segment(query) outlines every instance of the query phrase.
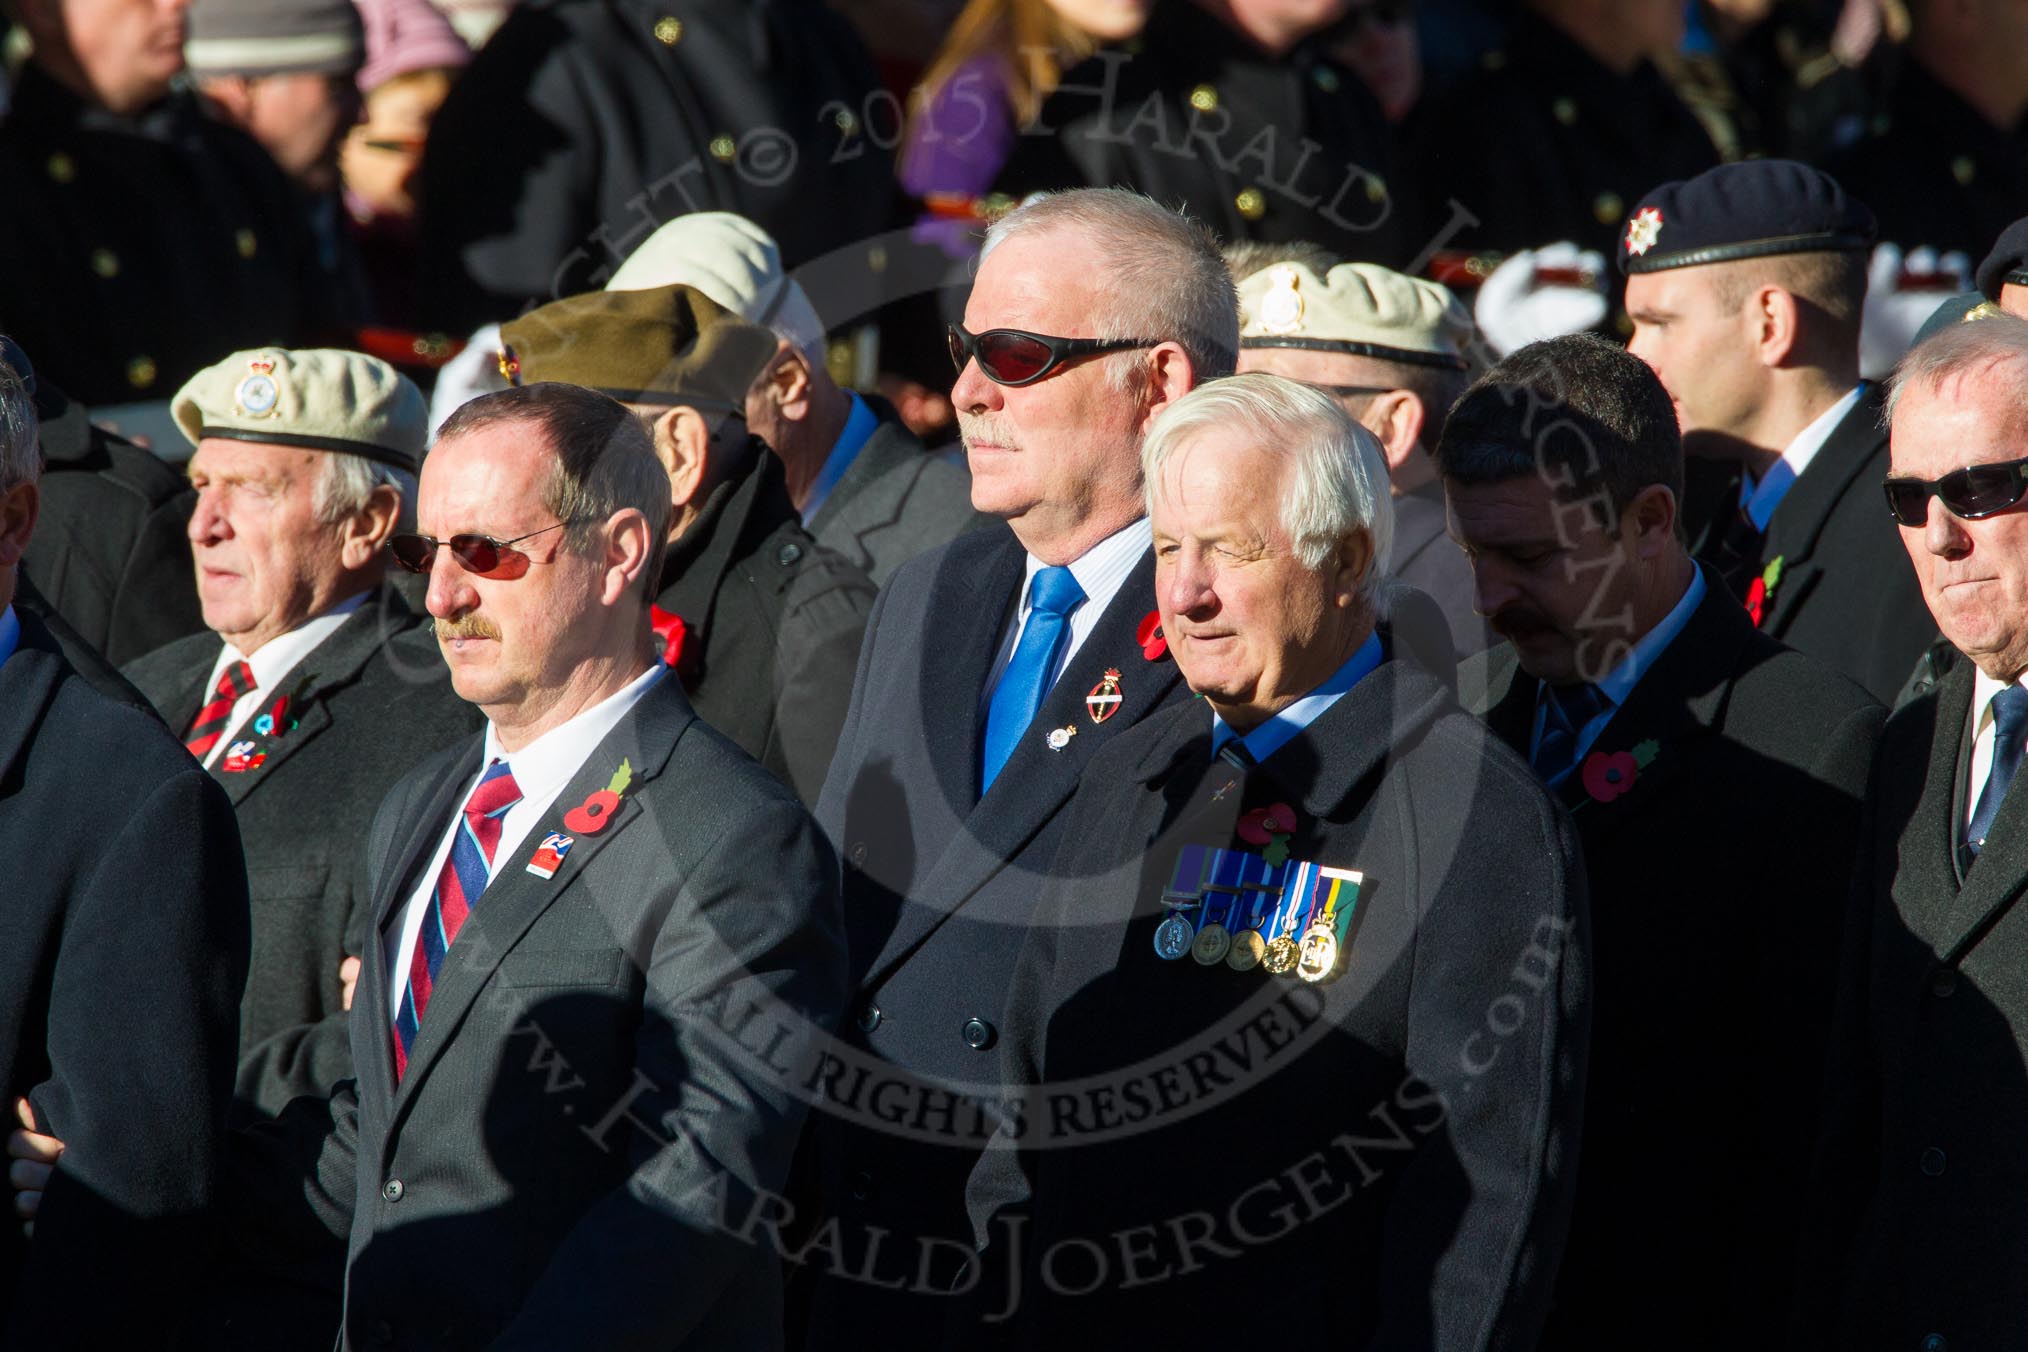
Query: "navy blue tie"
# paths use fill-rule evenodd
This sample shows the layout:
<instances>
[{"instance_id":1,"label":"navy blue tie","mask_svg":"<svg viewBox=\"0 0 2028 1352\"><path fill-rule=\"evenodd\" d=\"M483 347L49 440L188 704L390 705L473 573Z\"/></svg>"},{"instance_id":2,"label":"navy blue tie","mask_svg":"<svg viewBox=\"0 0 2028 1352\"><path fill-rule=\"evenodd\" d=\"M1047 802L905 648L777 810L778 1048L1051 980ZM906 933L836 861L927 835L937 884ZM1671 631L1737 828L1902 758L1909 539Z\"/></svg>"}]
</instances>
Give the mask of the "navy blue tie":
<instances>
[{"instance_id":1,"label":"navy blue tie","mask_svg":"<svg viewBox=\"0 0 2028 1352\"><path fill-rule=\"evenodd\" d=\"M1069 635L1068 615L1087 598L1068 567L1044 567L1035 574L1030 587L1030 611L1015 650L990 700L983 742L981 794L988 789L1037 714L1050 685L1050 678Z\"/></svg>"},{"instance_id":2,"label":"navy blue tie","mask_svg":"<svg viewBox=\"0 0 2028 1352\"><path fill-rule=\"evenodd\" d=\"M1541 736L1532 759L1533 767L1545 784L1554 785L1569 773L1575 763L1581 733L1588 723L1607 707L1608 699L1594 683L1548 687L1549 700Z\"/></svg>"},{"instance_id":3,"label":"navy blue tie","mask_svg":"<svg viewBox=\"0 0 2028 1352\"><path fill-rule=\"evenodd\" d=\"M1967 831L1967 849L1975 858L1985 843L2009 786L2020 766L2028 739L2028 690L2018 685L2011 685L1995 695L1991 705L1995 724L1995 735L1990 770Z\"/></svg>"}]
</instances>

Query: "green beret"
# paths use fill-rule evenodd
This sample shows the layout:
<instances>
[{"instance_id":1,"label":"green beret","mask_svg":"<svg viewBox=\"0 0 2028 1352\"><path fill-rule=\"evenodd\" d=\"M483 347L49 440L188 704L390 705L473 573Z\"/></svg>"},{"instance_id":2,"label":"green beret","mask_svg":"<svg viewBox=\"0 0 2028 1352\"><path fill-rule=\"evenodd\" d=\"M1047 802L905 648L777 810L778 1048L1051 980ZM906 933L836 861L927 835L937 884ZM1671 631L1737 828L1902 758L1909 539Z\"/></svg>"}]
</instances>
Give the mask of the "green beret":
<instances>
[{"instance_id":1,"label":"green beret","mask_svg":"<svg viewBox=\"0 0 2028 1352\"><path fill-rule=\"evenodd\" d=\"M1244 279L1238 286L1242 349L1286 348L1335 352L1406 364L1461 371L1469 368L1468 351L1475 333L1472 318L1461 302L1444 286L1363 262L1339 264L1322 279L1305 264L1287 263L1270 266Z\"/></svg>"},{"instance_id":2,"label":"green beret","mask_svg":"<svg viewBox=\"0 0 2028 1352\"><path fill-rule=\"evenodd\" d=\"M384 361L352 351L262 348L235 353L191 378L174 396L170 409L177 425L193 446L206 437L348 453L414 473L427 443L428 405L417 386Z\"/></svg>"},{"instance_id":3,"label":"green beret","mask_svg":"<svg viewBox=\"0 0 2028 1352\"><path fill-rule=\"evenodd\" d=\"M778 340L769 330L747 323L691 286L671 285L648 290L586 293L549 304L502 325L501 371L514 385L554 380L588 387L627 403L688 407L719 412L744 412L747 392L778 350Z\"/></svg>"}]
</instances>

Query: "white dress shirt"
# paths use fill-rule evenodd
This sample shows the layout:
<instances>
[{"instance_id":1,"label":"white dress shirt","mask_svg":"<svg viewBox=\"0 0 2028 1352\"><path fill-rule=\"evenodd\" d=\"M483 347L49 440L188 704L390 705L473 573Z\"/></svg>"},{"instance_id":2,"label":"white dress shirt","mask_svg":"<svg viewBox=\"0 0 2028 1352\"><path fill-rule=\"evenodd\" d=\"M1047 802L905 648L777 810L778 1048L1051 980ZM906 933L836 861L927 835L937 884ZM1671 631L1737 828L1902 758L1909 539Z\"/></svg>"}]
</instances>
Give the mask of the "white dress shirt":
<instances>
[{"instance_id":1,"label":"white dress shirt","mask_svg":"<svg viewBox=\"0 0 2028 1352\"><path fill-rule=\"evenodd\" d=\"M1045 697L1074 657L1143 555L1151 548L1152 534L1149 520L1144 516L1105 539L1067 566L1086 597L1069 613L1067 638L1049 675ZM1030 553L1026 559L1017 613L1004 634L980 696L982 713L988 708L998 683L1010 663L1031 610L1031 587L1036 574L1047 565ZM1152 593L1146 598L1150 610L1155 607Z\"/></svg>"},{"instance_id":2,"label":"white dress shirt","mask_svg":"<svg viewBox=\"0 0 2028 1352\"><path fill-rule=\"evenodd\" d=\"M506 760L522 798L501 818L501 831L488 873L489 883L537 826L552 820L551 809L558 795L583 766L596 747L668 670L658 661L629 685L510 755L501 745L490 721L485 732L480 769L457 795L457 809L444 826L442 836L400 914L399 924L390 924L383 939L389 974L389 1021L398 1016L413 950L433 892L462 819L462 807L486 770L497 760ZM471 899L474 913L482 899ZM552 818L560 826L561 812Z\"/></svg>"},{"instance_id":3,"label":"white dress shirt","mask_svg":"<svg viewBox=\"0 0 2028 1352\"><path fill-rule=\"evenodd\" d=\"M1748 476L1741 476L1741 504L1757 528L1764 532L1780 502L1821 450L1836 427L1858 404L1865 390L1863 382L1850 391L1798 434L1784 451L1781 458L1757 484Z\"/></svg>"},{"instance_id":4,"label":"white dress shirt","mask_svg":"<svg viewBox=\"0 0 2028 1352\"><path fill-rule=\"evenodd\" d=\"M1975 669L1973 697L1969 712L1973 740L1964 811L1959 839L1961 843L1968 838L1969 827L1992 768L1996 738L1996 724L1992 710L1993 700L2007 685Z\"/></svg>"},{"instance_id":5,"label":"white dress shirt","mask_svg":"<svg viewBox=\"0 0 2028 1352\"><path fill-rule=\"evenodd\" d=\"M364 591L337 603L330 609L262 645L250 658L230 644L223 645L204 687L200 706L209 702L229 664L245 659L253 672L255 685L234 704L226 722L228 733L218 739L202 762L208 767L216 763L239 734L242 724L276 695L279 688L303 660L367 600Z\"/></svg>"}]
</instances>

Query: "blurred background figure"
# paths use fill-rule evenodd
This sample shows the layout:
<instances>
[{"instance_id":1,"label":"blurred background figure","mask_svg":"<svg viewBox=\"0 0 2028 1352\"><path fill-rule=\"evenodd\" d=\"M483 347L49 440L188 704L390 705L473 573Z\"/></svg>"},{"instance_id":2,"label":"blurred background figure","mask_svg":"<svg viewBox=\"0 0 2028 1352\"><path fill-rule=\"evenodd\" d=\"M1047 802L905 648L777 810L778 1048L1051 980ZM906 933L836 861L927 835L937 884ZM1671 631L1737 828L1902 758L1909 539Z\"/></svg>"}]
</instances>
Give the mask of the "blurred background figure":
<instances>
[{"instance_id":1,"label":"blurred background figure","mask_svg":"<svg viewBox=\"0 0 2028 1352\"><path fill-rule=\"evenodd\" d=\"M482 47L504 22L520 0L431 0L432 7L445 16L462 40L473 50Z\"/></svg>"},{"instance_id":2,"label":"blurred background figure","mask_svg":"<svg viewBox=\"0 0 2028 1352\"><path fill-rule=\"evenodd\" d=\"M1343 17L1325 35L1322 43L1331 56L1351 69L1374 96L1388 122L1399 129L1417 106L1423 90L1423 66L1414 0L1350 0Z\"/></svg>"},{"instance_id":3,"label":"blurred background figure","mask_svg":"<svg viewBox=\"0 0 2028 1352\"><path fill-rule=\"evenodd\" d=\"M314 257L318 280L339 321L349 329L367 318L368 299L363 276L344 230L338 192L340 149L362 110L355 77L366 55L360 14L350 0L195 0L190 9L186 59L190 75L211 114L257 140L294 185L315 246Z\"/></svg>"},{"instance_id":4,"label":"blurred background figure","mask_svg":"<svg viewBox=\"0 0 2028 1352\"><path fill-rule=\"evenodd\" d=\"M471 59L471 50L447 20L425 0L357 0L365 31L365 60L356 77L364 114L343 141L340 160L346 216L372 298L372 313L381 324L410 329L421 325L415 294L418 279L417 181L430 128L456 77Z\"/></svg>"},{"instance_id":5,"label":"blurred background figure","mask_svg":"<svg viewBox=\"0 0 2028 1352\"><path fill-rule=\"evenodd\" d=\"M0 313L47 377L90 406L164 400L190 375L233 346L295 338L331 327L328 294L293 188L257 143L203 114L194 94L171 86L183 69L188 0L5 0L8 13L32 42L33 54L17 73L13 100L0 134Z\"/></svg>"}]
</instances>

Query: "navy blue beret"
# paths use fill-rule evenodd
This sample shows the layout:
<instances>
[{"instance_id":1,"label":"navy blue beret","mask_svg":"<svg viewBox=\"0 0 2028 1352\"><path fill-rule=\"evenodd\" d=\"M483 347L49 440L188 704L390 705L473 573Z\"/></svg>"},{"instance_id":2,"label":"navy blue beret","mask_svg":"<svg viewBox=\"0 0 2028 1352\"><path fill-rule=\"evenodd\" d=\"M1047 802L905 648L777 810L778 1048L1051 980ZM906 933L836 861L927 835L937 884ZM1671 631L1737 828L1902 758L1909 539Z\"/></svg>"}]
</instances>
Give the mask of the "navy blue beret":
<instances>
[{"instance_id":1,"label":"navy blue beret","mask_svg":"<svg viewBox=\"0 0 2028 1352\"><path fill-rule=\"evenodd\" d=\"M1877 234L1874 215L1828 175L1802 163L1785 160L1757 160L1723 165L1689 180L1668 182L1647 194L1631 214L1621 234L1618 259L1623 274L1635 274L1784 254L1869 250Z\"/></svg>"},{"instance_id":2,"label":"navy blue beret","mask_svg":"<svg viewBox=\"0 0 2028 1352\"><path fill-rule=\"evenodd\" d=\"M1993 249L1979 267L1975 279L1978 290L1989 300L1997 302L2003 284L2028 285L2028 218L2023 218L2010 225L2000 236Z\"/></svg>"}]
</instances>

